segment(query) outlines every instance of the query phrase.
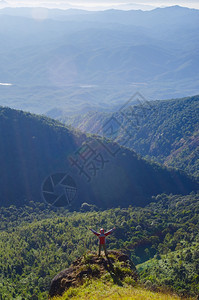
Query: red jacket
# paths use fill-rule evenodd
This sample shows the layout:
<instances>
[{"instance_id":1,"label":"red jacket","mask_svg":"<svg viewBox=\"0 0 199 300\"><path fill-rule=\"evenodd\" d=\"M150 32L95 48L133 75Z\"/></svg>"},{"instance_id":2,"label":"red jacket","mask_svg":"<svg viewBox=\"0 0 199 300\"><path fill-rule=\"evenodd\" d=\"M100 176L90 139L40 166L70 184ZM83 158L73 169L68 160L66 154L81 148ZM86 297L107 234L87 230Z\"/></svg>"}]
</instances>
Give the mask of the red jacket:
<instances>
[{"instance_id":1,"label":"red jacket","mask_svg":"<svg viewBox=\"0 0 199 300\"><path fill-rule=\"evenodd\" d=\"M99 240L99 244L102 245L104 245L106 242L106 237L112 233L115 229L116 228L114 228L110 230L105 233L98 233L92 229L90 229L97 237L98 235Z\"/></svg>"}]
</instances>

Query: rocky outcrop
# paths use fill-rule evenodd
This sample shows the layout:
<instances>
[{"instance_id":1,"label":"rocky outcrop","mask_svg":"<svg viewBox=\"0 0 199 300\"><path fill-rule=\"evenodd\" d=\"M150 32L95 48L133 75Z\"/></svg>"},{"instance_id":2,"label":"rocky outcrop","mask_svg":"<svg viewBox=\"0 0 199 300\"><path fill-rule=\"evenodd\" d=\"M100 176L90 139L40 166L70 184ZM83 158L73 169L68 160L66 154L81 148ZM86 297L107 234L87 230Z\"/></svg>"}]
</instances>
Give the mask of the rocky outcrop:
<instances>
[{"instance_id":1,"label":"rocky outcrop","mask_svg":"<svg viewBox=\"0 0 199 300\"><path fill-rule=\"evenodd\" d=\"M54 277L52 281L50 286L49 297L60 295L61 296L68 288L72 286L74 287L82 284L85 280L85 278L99 278L107 272L110 274L114 282L117 283L122 284L122 280L127 276L132 277L136 282L138 278L136 268L132 262L127 255L119 251L112 250L108 252L108 258L102 256L98 257L94 252L88 252L83 256L78 259L72 263L71 267L62 271Z\"/></svg>"}]
</instances>

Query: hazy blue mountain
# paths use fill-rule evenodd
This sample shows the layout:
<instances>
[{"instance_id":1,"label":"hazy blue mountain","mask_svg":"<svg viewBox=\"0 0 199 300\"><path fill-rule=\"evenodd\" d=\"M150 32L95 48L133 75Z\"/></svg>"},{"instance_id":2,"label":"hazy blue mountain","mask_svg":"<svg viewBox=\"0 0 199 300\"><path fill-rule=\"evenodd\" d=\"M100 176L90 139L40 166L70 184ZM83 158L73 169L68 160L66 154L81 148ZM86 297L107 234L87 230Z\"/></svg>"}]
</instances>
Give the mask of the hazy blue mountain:
<instances>
[{"instance_id":1,"label":"hazy blue mountain","mask_svg":"<svg viewBox=\"0 0 199 300\"><path fill-rule=\"evenodd\" d=\"M151 197L160 193L187 194L198 189L199 185L196 180L179 171L167 169L155 164L150 163L142 159L134 152L107 140L94 137L88 137L84 134L70 130L62 124L48 118L6 108L0 108L0 133L1 137L0 150L0 163L2 172L0 179L0 206L8 206L14 204L18 206L24 205L30 201L42 201L42 191L46 201L51 204L55 202L57 207L67 205L65 192L73 209L78 208L85 202L96 205L101 208L133 205L144 206L151 201ZM78 192L75 198L71 197L74 191ZM63 192L63 186L67 187L67 191Z\"/></svg>"},{"instance_id":2,"label":"hazy blue mountain","mask_svg":"<svg viewBox=\"0 0 199 300\"><path fill-rule=\"evenodd\" d=\"M162 9L157 9L150 11L124 11L110 10L102 12L70 11L39 9L0 9L0 38L1 42L0 55L0 82L14 84L8 87L0 86L0 104L31 111L38 113L43 113L55 107L63 108L70 113L81 111L83 105L88 110L94 107L100 110L108 109L121 103L127 99L138 90L143 93L146 98L153 99L186 96L198 93L198 73L199 67L198 50L199 42L198 38L199 16L199 11L176 6Z\"/></svg>"}]
</instances>

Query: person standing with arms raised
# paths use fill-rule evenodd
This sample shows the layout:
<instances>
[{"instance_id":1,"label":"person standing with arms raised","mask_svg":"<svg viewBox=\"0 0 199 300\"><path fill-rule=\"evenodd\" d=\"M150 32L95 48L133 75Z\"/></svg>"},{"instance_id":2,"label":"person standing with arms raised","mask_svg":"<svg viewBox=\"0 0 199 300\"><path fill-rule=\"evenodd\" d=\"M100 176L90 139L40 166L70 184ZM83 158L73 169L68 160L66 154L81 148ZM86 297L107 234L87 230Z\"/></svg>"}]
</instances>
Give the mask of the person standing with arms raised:
<instances>
[{"instance_id":1,"label":"person standing with arms raised","mask_svg":"<svg viewBox=\"0 0 199 300\"><path fill-rule=\"evenodd\" d=\"M107 258L108 256L108 254L106 246L106 237L112 233L116 228L114 226L114 228L106 232L105 233L103 228L100 229L100 233L97 232L90 228L91 231L97 236L98 236L99 240L99 249L98 256L102 255L101 254L101 250L103 247L104 252Z\"/></svg>"}]
</instances>

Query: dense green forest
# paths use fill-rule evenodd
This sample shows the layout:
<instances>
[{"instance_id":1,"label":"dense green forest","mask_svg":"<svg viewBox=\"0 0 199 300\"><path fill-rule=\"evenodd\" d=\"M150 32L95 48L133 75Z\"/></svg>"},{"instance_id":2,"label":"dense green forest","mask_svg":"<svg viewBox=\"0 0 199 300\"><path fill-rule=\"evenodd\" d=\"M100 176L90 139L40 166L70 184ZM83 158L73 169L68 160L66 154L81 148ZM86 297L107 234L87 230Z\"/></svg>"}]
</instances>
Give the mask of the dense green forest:
<instances>
[{"instance_id":1,"label":"dense green forest","mask_svg":"<svg viewBox=\"0 0 199 300\"><path fill-rule=\"evenodd\" d=\"M82 203L86 202L101 208L107 208L132 205L144 206L151 201L151 197L161 193L186 194L198 190L199 184L195 179L177 170L169 169L143 159L134 152L108 140L94 136L89 136L73 129L70 129L61 123L49 118L2 107L0 111L0 134L1 138L0 149L0 163L2 171L0 178L0 205L8 206L13 204L19 206L32 201L44 201L43 196L47 202L53 204L61 192L65 193L59 179L62 175L72 176L78 194L69 204L63 196L57 204L58 207L69 205L71 209L79 209ZM55 181L52 187L51 178Z\"/></svg>"},{"instance_id":2,"label":"dense green forest","mask_svg":"<svg viewBox=\"0 0 199 300\"><path fill-rule=\"evenodd\" d=\"M13 206L0 209L1 226L0 235L0 291L1 299L14 299L19 296L22 296L16 299L46 299L50 282L57 273L70 265L73 260L82 255L88 250L97 250L97 238L87 229L91 227L96 230L103 226L106 230L116 225L116 232L108 238L108 248L122 250L126 252L137 266L141 282L152 288L162 287L166 286L182 295L197 295L199 291L199 237L198 233L199 225L198 215L199 211L199 194L192 193L186 196L161 194L153 198L153 202L144 208L134 207L109 209L104 211L98 211L94 206L82 205L82 212L70 212L65 209L53 210L41 203L30 202L29 205L19 208Z\"/></svg>"},{"instance_id":3,"label":"dense green forest","mask_svg":"<svg viewBox=\"0 0 199 300\"><path fill-rule=\"evenodd\" d=\"M85 115L79 115L75 117L69 118L59 111L57 118L62 121L86 132L96 133L97 132L102 133L103 126L109 121L111 117L115 117L120 126L115 140L121 144L125 142L127 138L127 131L129 135L129 139L125 145L149 159L154 160L167 166L175 167L183 170L195 176L199 176L199 124L199 96L195 96L185 98L150 102L141 100L142 104L138 105L135 98L135 103L129 103L134 107L130 109L130 105L126 109L125 116L118 111L112 114L99 112L90 112ZM108 135L105 131L104 136Z\"/></svg>"},{"instance_id":4,"label":"dense green forest","mask_svg":"<svg viewBox=\"0 0 199 300\"><path fill-rule=\"evenodd\" d=\"M116 225L117 230L108 240L108 249L118 249L126 252L137 266L139 273L140 283L153 290L167 288L181 295L195 296L199 294L199 260L198 256L199 238L198 233L199 225L198 220L199 206L198 183L196 179L179 170L164 167L157 163L143 159L133 151L119 145L104 137L100 138L95 135L84 134L61 123L49 118L7 108L0 108L0 115L0 161L2 172L0 180L1 195L0 220L0 299L4 300L11 299L46 299L52 278L60 271L68 267L78 257L82 255L88 250L97 250L97 240L87 228L91 227L96 230L103 226L106 230ZM182 100L182 107L192 118L192 123L184 120L180 112L172 119L179 119L179 125L172 131L169 126L168 141L163 139L160 143L158 138L153 136L148 127L143 123L140 130L145 138L154 139L154 153L160 154L163 141L167 141L165 149L174 134L173 140L181 140L186 128L188 140L193 139L193 153L187 156L188 161L191 156L190 165L195 170L198 162L194 158L197 152L197 119L195 114L189 106L197 110L197 97ZM42 181L51 174L72 174L78 188L78 197L70 206L57 208L46 204L41 197L42 191ZM90 182L86 182L71 165L68 161L70 157L82 152L88 145L94 147L104 164ZM164 126L164 122L156 117L163 131L170 123ZM161 110L165 112L165 121L168 114L164 106L167 101L163 101ZM156 109L147 111L151 115L155 114ZM134 130L134 134L138 136L139 131ZM150 125L156 124L154 118ZM170 102L175 106L176 100ZM160 105L158 101L153 105ZM182 154L179 159L183 160ZM51 175L51 179L56 177Z\"/></svg>"}]
</instances>

